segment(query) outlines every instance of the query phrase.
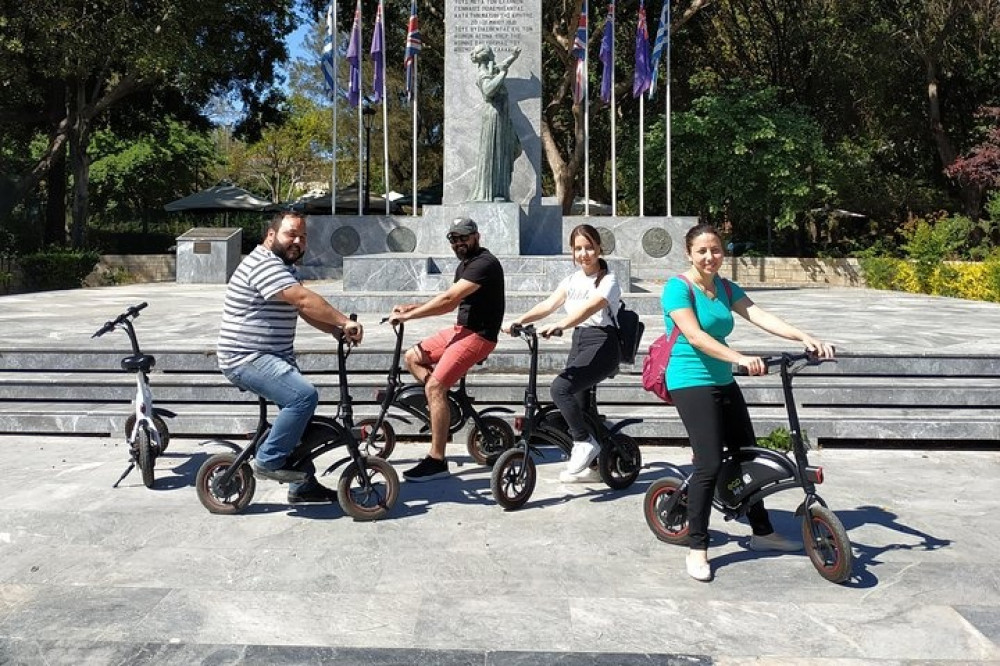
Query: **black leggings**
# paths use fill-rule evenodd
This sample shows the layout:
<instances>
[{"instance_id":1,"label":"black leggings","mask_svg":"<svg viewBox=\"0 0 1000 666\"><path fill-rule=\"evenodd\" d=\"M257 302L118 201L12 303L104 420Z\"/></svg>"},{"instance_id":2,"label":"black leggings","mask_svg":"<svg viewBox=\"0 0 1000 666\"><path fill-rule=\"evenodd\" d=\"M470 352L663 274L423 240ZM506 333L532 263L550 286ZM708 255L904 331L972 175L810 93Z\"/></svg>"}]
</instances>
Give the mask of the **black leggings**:
<instances>
[{"instance_id":1,"label":"black leggings","mask_svg":"<svg viewBox=\"0 0 1000 666\"><path fill-rule=\"evenodd\" d=\"M711 503L720 471L724 448L733 451L742 447L755 445L756 441L746 402L736 381L723 386L702 386L671 390L671 396L687 431L694 456L694 472L688 487L688 508L689 544L692 549L706 550L709 544L708 524L712 507ZM762 501L750 506L747 515L754 535L772 534L773 530Z\"/></svg>"},{"instance_id":2,"label":"black leggings","mask_svg":"<svg viewBox=\"0 0 1000 666\"><path fill-rule=\"evenodd\" d=\"M572 345L565 369L553 381L550 390L551 397L565 419L573 441L585 441L590 435L584 415L586 406L587 390L595 386L601 381L613 375L618 370L620 354L617 331L614 327L576 327L573 333Z\"/></svg>"}]
</instances>

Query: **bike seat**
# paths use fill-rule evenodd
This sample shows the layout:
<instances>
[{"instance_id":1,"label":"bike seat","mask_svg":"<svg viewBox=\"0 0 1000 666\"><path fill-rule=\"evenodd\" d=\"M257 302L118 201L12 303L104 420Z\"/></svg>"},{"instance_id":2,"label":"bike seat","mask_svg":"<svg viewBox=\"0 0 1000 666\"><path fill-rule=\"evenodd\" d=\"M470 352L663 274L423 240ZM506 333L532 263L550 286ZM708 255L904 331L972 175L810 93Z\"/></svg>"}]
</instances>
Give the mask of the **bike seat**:
<instances>
[{"instance_id":1,"label":"bike seat","mask_svg":"<svg viewBox=\"0 0 1000 666\"><path fill-rule=\"evenodd\" d=\"M130 372L140 371L145 372L149 372L155 365L155 356L142 354L125 357L121 361L121 366L123 370Z\"/></svg>"}]
</instances>

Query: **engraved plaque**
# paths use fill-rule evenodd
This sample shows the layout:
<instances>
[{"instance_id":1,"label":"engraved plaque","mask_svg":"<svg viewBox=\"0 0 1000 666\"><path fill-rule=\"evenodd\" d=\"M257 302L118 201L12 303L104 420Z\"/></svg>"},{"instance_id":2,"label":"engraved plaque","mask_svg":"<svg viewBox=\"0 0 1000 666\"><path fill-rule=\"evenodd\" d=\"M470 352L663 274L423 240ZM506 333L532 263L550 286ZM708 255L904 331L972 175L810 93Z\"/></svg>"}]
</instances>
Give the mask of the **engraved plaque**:
<instances>
[{"instance_id":1,"label":"engraved plaque","mask_svg":"<svg viewBox=\"0 0 1000 666\"><path fill-rule=\"evenodd\" d=\"M609 255L614 252L616 245L616 238L614 234L610 229L603 227L596 227L600 237L602 252L605 255Z\"/></svg>"},{"instance_id":2,"label":"engraved plaque","mask_svg":"<svg viewBox=\"0 0 1000 666\"><path fill-rule=\"evenodd\" d=\"M331 246L334 251L342 256L348 256L354 254L360 248L360 237L357 231L351 227L339 227L331 234Z\"/></svg>"},{"instance_id":3,"label":"engraved plaque","mask_svg":"<svg viewBox=\"0 0 1000 666\"><path fill-rule=\"evenodd\" d=\"M668 231L662 228L651 228L643 234L642 241L642 246L647 255L654 258L661 258L669 254L672 248L673 241Z\"/></svg>"},{"instance_id":4,"label":"engraved plaque","mask_svg":"<svg viewBox=\"0 0 1000 666\"><path fill-rule=\"evenodd\" d=\"M193 247L193 254L211 254L211 243L203 241L196 241L192 243Z\"/></svg>"},{"instance_id":5,"label":"engraved plaque","mask_svg":"<svg viewBox=\"0 0 1000 666\"><path fill-rule=\"evenodd\" d=\"M390 252L399 252L406 253L413 252L416 247L416 236L413 231L405 227L398 227L390 231L386 239L386 244Z\"/></svg>"}]
</instances>

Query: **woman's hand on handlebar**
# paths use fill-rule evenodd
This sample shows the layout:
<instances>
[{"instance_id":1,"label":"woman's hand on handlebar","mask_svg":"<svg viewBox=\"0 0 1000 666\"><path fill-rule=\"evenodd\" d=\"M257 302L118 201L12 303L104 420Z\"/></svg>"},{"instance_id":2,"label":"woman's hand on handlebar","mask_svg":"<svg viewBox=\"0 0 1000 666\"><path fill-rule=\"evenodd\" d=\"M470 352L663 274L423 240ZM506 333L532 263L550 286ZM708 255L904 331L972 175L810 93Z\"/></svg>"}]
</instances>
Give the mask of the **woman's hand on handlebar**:
<instances>
[{"instance_id":1,"label":"woman's hand on handlebar","mask_svg":"<svg viewBox=\"0 0 1000 666\"><path fill-rule=\"evenodd\" d=\"M834 346L820 341L807 335L802 341L805 345L805 349L812 354L821 359L831 359L835 357L835 350Z\"/></svg>"},{"instance_id":2,"label":"woman's hand on handlebar","mask_svg":"<svg viewBox=\"0 0 1000 666\"><path fill-rule=\"evenodd\" d=\"M741 356L735 363L742 368L746 369L748 375L757 376L767 374L767 366L763 358L758 356Z\"/></svg>"},{"instance_id":3,"label":"woman's hand on handlebar","mask_svg":"<svg viewBox=\"0 0 1000 666\"><path fill-rule=\"evenodd\" d=\"M537 329L538 335L544 338L548 338L554 336L558 337L563 335L563 328L555 324L549 324Z\"/></svg>"}]
</instances>

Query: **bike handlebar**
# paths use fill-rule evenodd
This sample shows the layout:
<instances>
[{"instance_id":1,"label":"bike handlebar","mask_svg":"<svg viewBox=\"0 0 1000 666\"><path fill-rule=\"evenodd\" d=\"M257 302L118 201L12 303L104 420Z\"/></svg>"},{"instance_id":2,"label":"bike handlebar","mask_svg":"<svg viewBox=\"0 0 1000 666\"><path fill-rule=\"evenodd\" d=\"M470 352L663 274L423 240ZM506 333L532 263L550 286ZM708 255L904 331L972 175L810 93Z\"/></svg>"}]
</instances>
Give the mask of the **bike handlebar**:
<instances>
[{"instance_id":1,"label":"bike handlebar","mask_svg":"<svg viewBox=\"0 0 1000 666\"><path fill-rule=\"evenodd\" d=\"M778 367L789 367L795 363L805 361L802 367L809 366L819 365L825 362L836 362L835 358L821 358L813 351L806 350L798 353L792 353L784 352L778 356L761 357L765 364L765 368ZM733 374L740 376L749 376L748 369L743 365L733 364Z\"/></svg>"},{"instance_id":2,"label":"bike handlebar","mask_svg":"<svg viewBox=\"0 0 1000 666\"><path fill-rule=\"evenodd\" d=\"M148 306L148 302L142 302L137 305L128 307L125 312L121 314L113 320L107 322L90 337L94 338L99 337L113 329L124 322L130 317L135 318L139 316L139 312Z\"/></svg>"},{"instance_id":3,"label":"bike handlebar","mask_svg":"<svg viewBox=\"0 0 1000 666\"><path fill-rule=\"evenodd\" d=\"M510 335L513 337L537 337L537 333L534 324L529 324L525 325L521 324L512 324L510 327ZM550 333L550 336L561 337L563 332L563 329L557 329Z\"/></svg>"}]
</instances>

